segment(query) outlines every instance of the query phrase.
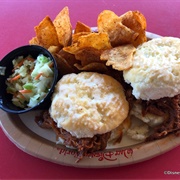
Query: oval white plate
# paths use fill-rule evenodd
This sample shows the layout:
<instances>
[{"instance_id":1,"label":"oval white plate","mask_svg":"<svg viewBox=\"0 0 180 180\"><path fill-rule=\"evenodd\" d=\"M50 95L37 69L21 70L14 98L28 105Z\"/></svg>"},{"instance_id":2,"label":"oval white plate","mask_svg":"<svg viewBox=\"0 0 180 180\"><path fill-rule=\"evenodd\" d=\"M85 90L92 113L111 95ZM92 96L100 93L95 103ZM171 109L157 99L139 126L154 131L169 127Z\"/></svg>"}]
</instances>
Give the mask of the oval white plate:
<instances>
[{"instance_id":1,"label":"oval white plate","mask_svg":"<svg viewBox=\"0 0 180 180\"><path fill-rule=\"evenodd\" d=\"M180 138L172 134L162 139L151 142L145 143L131 141L125 137L124 137L122 142L117 146L109 147L105 150L100 152L93 153L90 157L84 157L80 162L76 163L76 151L72 149L68 149L61 145L57 145L55 142L55 135L52 130L42 129L34 122L34 118L36 114L39 114L39 111L34 111L20 115L10 114L0 110L0 116L1 126L4 132L9 139L19 148L25 152L35 157L56 163L64 165L79 167L98 168L120 166L132 164L144 161L150 159L166 152L180 145ZM151 33L147 32L146 34L148 38L155 38L159 37L158 35Z\"/></svg>"}]
</instances>

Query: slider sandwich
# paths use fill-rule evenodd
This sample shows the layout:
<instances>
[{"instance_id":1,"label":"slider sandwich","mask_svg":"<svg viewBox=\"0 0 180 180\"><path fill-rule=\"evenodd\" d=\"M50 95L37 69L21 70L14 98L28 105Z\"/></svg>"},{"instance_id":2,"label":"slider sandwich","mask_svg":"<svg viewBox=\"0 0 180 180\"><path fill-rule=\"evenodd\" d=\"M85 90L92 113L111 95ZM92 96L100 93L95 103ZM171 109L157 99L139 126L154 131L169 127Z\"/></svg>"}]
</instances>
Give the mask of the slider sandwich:
<instances>
[{"instance_id":1,"label":"slider sandwich","mask_svg":"<svg viewBox=\"0 0 180 180\"><path fill-rule=\"evenodd\" d=\"M125 82L131 86L131 92L127 98L133 104L131 108L130 113L143 121L148 124L152 127L154 127L153 132L150 136L146 137L147 141L158 139L166 136L170 133L180 134L180 39L172 37L163 37L161 38L157 38L144 43L137 47L136 51L133 56L133 64L131 68L123 71L123 75Z\"/></svg>"},{"instance_id":2,"label":"slider sandwich","mask_svg":"<svg viewBox=\"0 0 180 180\"><path fill-rule=\"evenodd\" d=\"M82 72L78 74L73 74L75 73L65 75L60 79L55 88L52 98L52 103L50 107L49 112L44 113L43 116L45 126L48 126L54 130L58 138L58 142L65 145L65 146L70 147L77 149L78 153L78 160L82 159L84 156L96 151L105 149L107 145L108 141L112 139L111 135L116 136L117 129L121 126L127 117L129 112L129 105L126 99L123 87L119 82L110 76L93 72Z\"/></svg>"}]
</instances>

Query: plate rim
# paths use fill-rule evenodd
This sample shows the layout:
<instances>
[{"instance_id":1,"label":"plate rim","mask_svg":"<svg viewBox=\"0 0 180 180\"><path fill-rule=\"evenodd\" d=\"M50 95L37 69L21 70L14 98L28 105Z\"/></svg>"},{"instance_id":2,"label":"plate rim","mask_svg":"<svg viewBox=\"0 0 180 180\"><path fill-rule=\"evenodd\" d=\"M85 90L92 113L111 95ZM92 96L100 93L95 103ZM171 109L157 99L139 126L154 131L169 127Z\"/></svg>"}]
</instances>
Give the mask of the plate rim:
<instances>
[{"instance_id":1,"label":"plate rim","mask_svg":"<svg viewBox=\"0 0 180 180\"><path fill-rule=\"evenodd\" d=\"M68 166L83 168L105 168L123 166L137 163L145 161L153 158L163 154L171 150L180 145L180 137L178 137L173 134L171 134L166 137L162 139L150 142L137 144L130 147L112 149L108 150L101 151L94 154L93 158L86 157L80 162L76 163L76 158L73 150L67 148L62 145L58 145L40 136L33 132L25 126L18 115L14 114L9 114L0 109L0 115L1 127L3 131L10 141L14 144L20 149L26 153L37 158L58 164ZM43 149L44 146L47 150L43 152L45 154L40 154Z\"/></svg>"}]
</instances>

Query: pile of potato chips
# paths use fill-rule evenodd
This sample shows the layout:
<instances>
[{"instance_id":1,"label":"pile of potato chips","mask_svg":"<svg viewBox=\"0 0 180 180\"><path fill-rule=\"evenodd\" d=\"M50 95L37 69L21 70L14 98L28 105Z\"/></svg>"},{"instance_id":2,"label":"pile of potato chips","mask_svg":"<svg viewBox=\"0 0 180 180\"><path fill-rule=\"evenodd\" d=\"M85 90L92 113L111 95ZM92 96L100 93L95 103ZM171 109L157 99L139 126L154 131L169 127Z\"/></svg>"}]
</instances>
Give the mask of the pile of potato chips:
<instances>
[{"instance_id":1,"label":"pile of potato chips","mask_svg":"<svg viewBox=\"0 0 180 180\"><path fill-rule=\"evenodd\" d=\"M137 46L141 44L147 40L145 32L146 28L146 20L144 16L138 11L129 11L124 14L120 16L109 10L105 10L101 12L98 16L97 21L97 32L93 31L90 27L81 22L77 22L76 26L74 31L72 31L72 26L70 20L69 11L68 7L64 7L56 17L53 21L47 15L35 28L36 36L32 38L29 42L32 46L33 44L42 46L49 50L54 56L57 62L58 68L60 75L64 75L70 73L84 71L88 71L99 72L108 74L110 70L114 69L120 71L128 69L132 66L132 58Z\"/></svg>"}]
</instances>

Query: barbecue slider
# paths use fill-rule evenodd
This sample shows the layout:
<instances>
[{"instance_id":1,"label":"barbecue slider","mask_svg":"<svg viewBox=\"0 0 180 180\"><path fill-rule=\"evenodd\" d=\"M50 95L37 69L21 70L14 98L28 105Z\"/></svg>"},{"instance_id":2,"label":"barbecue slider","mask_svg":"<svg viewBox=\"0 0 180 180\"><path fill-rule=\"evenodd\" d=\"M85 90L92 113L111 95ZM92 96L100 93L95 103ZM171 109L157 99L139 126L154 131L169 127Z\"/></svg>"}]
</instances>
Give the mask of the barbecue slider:
<instances>
[{"instance_id":1,"label":"barbecue slider","mask_svg":"<svg viewBox=\"0 0 180 180\"><path fill-rule=\"evenodd\" d=\"M162 37L148 41L137 47L136 51L133 57L133 64L131 68L127 70L123 71L123 75L125 82L131 85L132 89L132 93L135 98L134 103L133 101L134 106L132 108L130 113L145 122L149 125L155 127L153 126L159 125L154 129L154 133L149 136L146 140L152 140L159 139L166 136L170 133L180 134L180 39L173 37Z\"/></svg>"},{"instance_id":2,"label":"barbecue slider","mask_svg":"<svg viewBox=\"0 0 180 180\"><path fill-rule=\"evenodd\" d=\"M119 82L113 78L107 75L91 72L82 72L78 74L73 73L64 76L60 79L56 86L52 99L52 103L49 112L50 116L53 120L56 125L56 133L62 141L65 146L73 147L77 149L79 153L79 160L85 155L98 150L102 150L106 148L107 143L112 131L122 124L128 115L129 109L129 105L126 99L123 88Z\"/></svg>"}]
</instances>

